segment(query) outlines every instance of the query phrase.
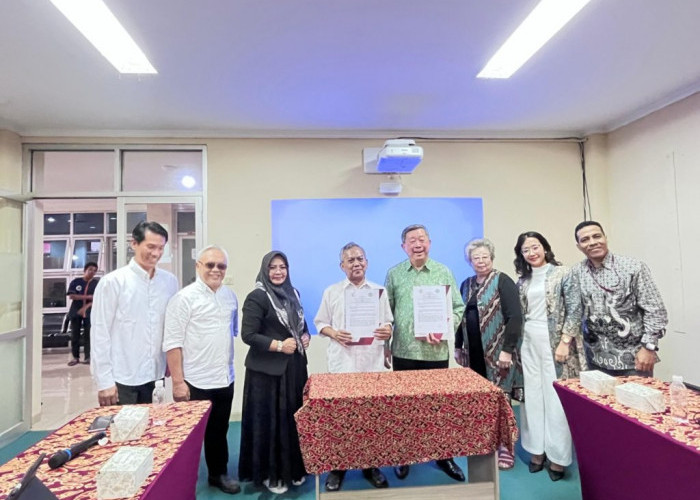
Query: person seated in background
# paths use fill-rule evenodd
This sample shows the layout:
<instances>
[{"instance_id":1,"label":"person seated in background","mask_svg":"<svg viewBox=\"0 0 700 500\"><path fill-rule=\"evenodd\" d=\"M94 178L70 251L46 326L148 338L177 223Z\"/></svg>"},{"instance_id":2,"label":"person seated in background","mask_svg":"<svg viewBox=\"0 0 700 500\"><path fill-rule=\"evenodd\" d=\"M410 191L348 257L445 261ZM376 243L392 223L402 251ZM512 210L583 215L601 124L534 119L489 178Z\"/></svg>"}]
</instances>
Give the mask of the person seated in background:
<instances>
[{"instance_id":1,"label":"person seated in background","mask_svg":"<svg viewBox=\"0 0 700 500\"><path fill-rule=\"evenodd\" d=\"M329 373L385 372L385 342L391 338L393 319L386 292L382 287L367 280L365 276L368 264L364 249L354 242L349 242L340 251L340 266L347 278L325 289L319 310L314 320L318 332L330 339L327 351ZM346 330L345 317L345 294L350 290L365 290L368 289L379 289L379 324L374 331L374 339L370 345L352 345L352 333ZM365 478L376 488L384 488L388 486L386 478L378 468L367 468L362 471ZM346 470L333 470L328 475L325 485L327 491L336 491L341 488Z\"/></svg>"}]
</instances>

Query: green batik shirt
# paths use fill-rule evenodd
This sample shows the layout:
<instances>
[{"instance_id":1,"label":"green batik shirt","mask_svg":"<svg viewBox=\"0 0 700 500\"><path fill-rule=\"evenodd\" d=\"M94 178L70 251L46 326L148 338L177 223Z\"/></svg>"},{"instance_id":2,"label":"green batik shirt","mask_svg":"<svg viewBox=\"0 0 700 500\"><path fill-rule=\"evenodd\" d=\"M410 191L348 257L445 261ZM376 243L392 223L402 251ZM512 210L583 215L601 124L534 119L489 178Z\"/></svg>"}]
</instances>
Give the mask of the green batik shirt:
<instances>
[{"instance_id":1,"label":"green batik shirt","mask_svg":"<svg viewBox=\"0 0 700 500\"><path fill-rule=\"evenodd\" d=\"M385 282L385 286L390 304L394 317L394 329L391 346L393 355L399 358L426 361L443 361L449 359L448 342L443 340L438 344L430 344L426 341L415 339L414 329L413 286L434 285L450 285L453 313L453 325L455 330L460 324L465 308L453 275L448 267L429 258L423 268L419 272L412 266L409 260L405 260L388 271Z\"/></svg>"}]
</instances>

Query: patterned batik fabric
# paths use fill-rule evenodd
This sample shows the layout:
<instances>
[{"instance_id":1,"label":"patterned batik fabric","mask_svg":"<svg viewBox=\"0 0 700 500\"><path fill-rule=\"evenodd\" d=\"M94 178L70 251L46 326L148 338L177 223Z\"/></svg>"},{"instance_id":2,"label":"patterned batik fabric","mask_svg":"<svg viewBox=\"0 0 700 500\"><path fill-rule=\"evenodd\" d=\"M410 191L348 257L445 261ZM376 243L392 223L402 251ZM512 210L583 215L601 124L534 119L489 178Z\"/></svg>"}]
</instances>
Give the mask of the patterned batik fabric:
<instances>
[{"instance_id":1,"label":"patterned batik fabric","mask_svg":"<svg viewBox=\"0 0 700 500\"><path fill-rule=\"evenodd\" d=\"M611 370L627 370L635 368L635 357L638 350L647 343L658 344L658 340L664 335L668 320L665 306L648 268L643 262L630 257L608 253L599 269L586 260L574 266L571 271L572 289L577 299L573 300L573 310L569 321L571 325L583 322L584 343L588 359L595 365Z\"/></svg>"},{"instance_id":2,"label":"patterned batik fabric","mask_svg":"<svg viewBox=\"0 0 700 500\"><path fill-rule=\"evenodd\" d=\"M502 312L500 294L498 288L501 272L493 270L477 290L477 305L482 342L486 364L487 378L493 383L509 394L515 388L523 388L522 364L520 357L520 345L522 341L522 335L516 348L512 355L513 363L508 371L498 367L498 358L503 347L505 338L506 322ZM468 279L465 288L465 293L474 293L472 283L477 277L473 276ZM468 302L470 297L466 296L464 300Z\"/></svg>"},{"instance_id":3,"label":"patterned batik fabric","mask_svg":"<svg viewBox=\"0 0 700 500\"><path fill-rule=\"evenodd\" d=\"M556 350L564 333L572 338L569 355L566 363L554 363L557 379L577 378L580 371L587 369L582 337L580 331L580 324L572 324L567 319L567 315L571 313L573 302L577 299L577 295L572 288L573 284L569 268L564 266L556 266L552 265L547 272L545 280L545 295L548 330L553 359ZM521 278L517 283L519 289L521 306L524 316L528 310L528 304L527 295L531 280ZM564 325L571 325L570 329L565 332Z\"/></svg>"}]
</instances>

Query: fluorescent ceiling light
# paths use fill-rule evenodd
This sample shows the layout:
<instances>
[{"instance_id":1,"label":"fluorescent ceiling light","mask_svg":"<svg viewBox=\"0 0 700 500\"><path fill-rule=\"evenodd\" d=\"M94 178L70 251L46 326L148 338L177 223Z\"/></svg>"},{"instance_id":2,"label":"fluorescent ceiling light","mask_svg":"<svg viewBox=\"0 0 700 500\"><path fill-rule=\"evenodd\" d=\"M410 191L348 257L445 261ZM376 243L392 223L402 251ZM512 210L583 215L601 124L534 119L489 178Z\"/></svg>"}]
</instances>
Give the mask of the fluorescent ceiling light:
<instances>
[{"instance_id":1,"label":"fluorescent ceiling light","mask_svg":"<svg viewBox=\"0 0 700 500\"><path fill-rule=\"evenodd\" d=\"M516 30L510 36L477 76L479 78L509 78L591 0L542 0Z\"/></svg>"},{"instance_id":2,"label":"fluorescent ceiling light","mask_svg":"<svg viewBox=\"0 0 700 500\"><path fill-rule=\"evenodd\" d=\"M156 74L157 72L135 42L102 0L50 0L120 73Z\"/></svg>"}]
</instances>

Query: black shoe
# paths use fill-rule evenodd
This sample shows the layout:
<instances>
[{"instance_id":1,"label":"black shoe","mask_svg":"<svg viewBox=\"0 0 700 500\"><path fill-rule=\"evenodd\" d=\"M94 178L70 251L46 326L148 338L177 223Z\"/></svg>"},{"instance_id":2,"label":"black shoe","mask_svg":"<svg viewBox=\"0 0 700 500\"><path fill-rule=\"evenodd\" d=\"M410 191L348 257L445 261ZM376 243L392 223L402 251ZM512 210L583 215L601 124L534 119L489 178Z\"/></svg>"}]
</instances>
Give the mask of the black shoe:
<instances>
[{"instance_id":1,"label":"black shoe","mask_svg":"<svg viewBox=\"0 0 700 500\"><path fill-rule=\"evenodd\" d=\"M465 482L465 477L460 467L456 465L453 459L447 459L445 460L437 460L436 463L440 469L442 469L448 476L457 481Z\"/></svg>"},{"instance_id":2,"label":"black shoe","mask_svg":"<svg viewBox=\"0 0 700 500\"><path fill-rule=\"evenodd\" d=\"M407 465L403 465L395 467L395 473L397 478L400 479L405 479L407 476L409 472L409 466Z\"/></svg>"},{"instance_id":3,"label":"black shoe","mask_svg":"<svg viewBox=\"0 0 700 500\"><path fill-rule=\"evenodd\" d=\"M340 490L343 481L345 476L346 471L342 470L332 470L328 475L325 483L325 487L326 491L336 491Z\"/></svg>"},{"instance_id":4,"label":"black shoe","mask_svg":"<svg viewBox=\"0 0 700 500\"><path fill-rule=\"evenodd\" d=\"M82 361L82 365L83 364L89 365L90 363L90 358L86 358Z\"/></svg>"},{"instance_id":5,"label":"black shoe","mask_svg":"<svg viewBox=\"0 0 700 500\"><path fill-rule=\"evenodd\" d=\"M364 477L368 480L370 484L376 488L384 488L388 487L388 482L382 472L377 468L371 468L367 469L363 469L362 473Z\"/></svg>"},{"instance_id":6,"label":"black shoe","mask_svg":"<svg viewBox=\"0 0 700 500\"><path fill-rule=\"evenodd\" d=\"M552 464L549 460L547 464L547 469L550 479L555 482L560 480L564 478L565 474L565 469L559 470L553 470L551 467Z\"/></svg>"},{"instance_id":7,"label":"black shoe","mask_svg":"<svg viewBox=\"0 0 700 500\"><path fill-rule=\"evenodd\" d=\"M234 479L224 475L219 476L209 476L208 479L209 485L213 486L218 488L224 492L230 494L236 494L240 492L241 488L239 482Z\"/></svg>"},{"instance_id":8,"label":"black shoe","mask_svg":"<svg viewBox=\"0 0 700 500\"><path fill-rule=\"evenodd\" d=\"M528 465L529 472L532 473L536 473L541 471L544 467L546 459L546 455L542 455L541 458L542 458L542 462L538 463L532 461L532 457Z\"/></svg>"}]
</instances>

